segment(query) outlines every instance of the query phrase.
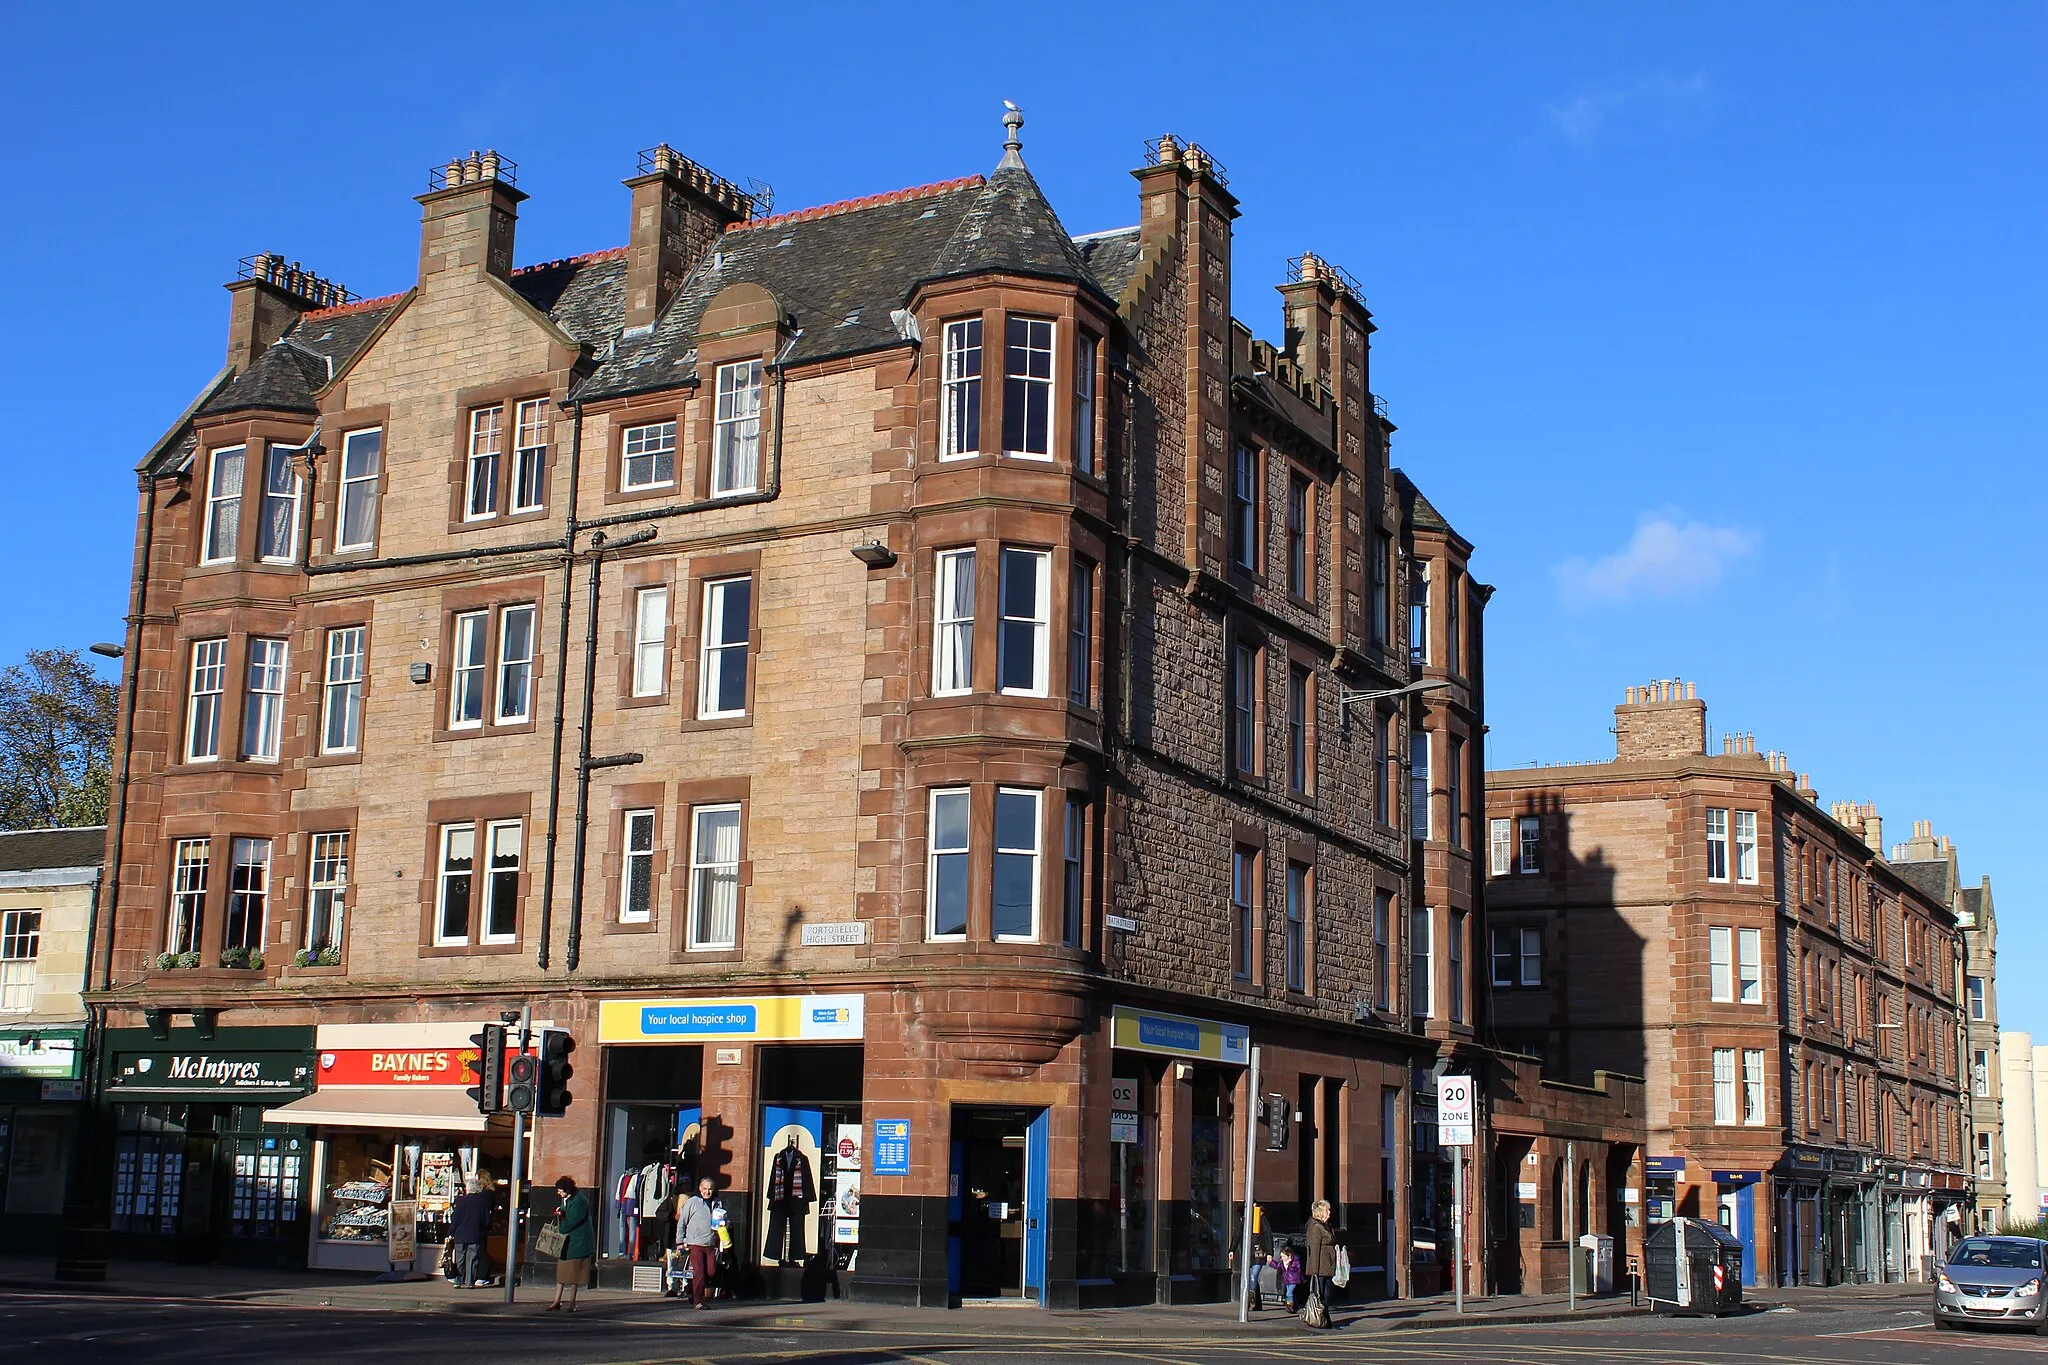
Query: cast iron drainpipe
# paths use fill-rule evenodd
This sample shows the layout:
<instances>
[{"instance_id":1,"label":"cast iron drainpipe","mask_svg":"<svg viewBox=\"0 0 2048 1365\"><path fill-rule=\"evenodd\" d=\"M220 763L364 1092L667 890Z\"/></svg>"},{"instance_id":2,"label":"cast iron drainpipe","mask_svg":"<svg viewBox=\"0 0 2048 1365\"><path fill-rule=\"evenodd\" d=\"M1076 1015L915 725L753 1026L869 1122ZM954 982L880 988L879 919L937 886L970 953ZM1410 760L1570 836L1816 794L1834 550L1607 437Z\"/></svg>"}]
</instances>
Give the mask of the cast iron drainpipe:
<instances>
[{"instance_id":1,"label":"cast iron drainpipe","mask_svg":"<svg viewBox=\"0 0 2048 1365\"><path fill-rule=\"evenodd\" d=\"M537 967L545 971L549 964L554 895L562 766L571 603L573 597L574 541L578 528L577 516L584 406L580 398L572 398L566 403L572 414L567 520L563 542L563 577L556 658L556 679L548 799L548 821L544 858L544 871L538 940Z\"/></svg>"},{"instance_id":2,"label":"cast iron drainpipe","mask_svg":"<svg viewBox=\"0 0 2048 1365\"><path fill-rule=\"evenodd\" d=\"M636 764L643 760L638 752L593 759L591 749L602 564L606 552L654 540L658 531L653 527L647 527L610 542L601 530L594 533L589 547L590 563L584 667L584 691L579 749L572 876L564 965L567 971L575 971L579 964L583 891L587 846L587 818L590 776L594 770Z\"/></svg>"}]
</instances>

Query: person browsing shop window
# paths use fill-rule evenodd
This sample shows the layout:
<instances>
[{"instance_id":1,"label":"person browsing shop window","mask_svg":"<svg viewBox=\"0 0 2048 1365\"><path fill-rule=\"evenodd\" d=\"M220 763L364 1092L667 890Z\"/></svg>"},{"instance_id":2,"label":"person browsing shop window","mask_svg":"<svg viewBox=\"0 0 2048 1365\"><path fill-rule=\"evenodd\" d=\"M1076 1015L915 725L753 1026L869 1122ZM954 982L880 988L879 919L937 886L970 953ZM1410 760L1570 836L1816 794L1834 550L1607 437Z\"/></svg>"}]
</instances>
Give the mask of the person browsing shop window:
<instances>
[{"instance_id":1,"label":"person browsing shop window","mask_svg":"<svg viewBox=\"0 0 2048 1365\"><path fill-rule=\"evenodd\" d=\"M595 1224L589 1198L580 1192L572 1178L564 1175L554 1183L560 1199L553 1221L563 1238L563 1246L556 1264L556 1298L545 1311L575 1311L578 1294L588 1279L592 1259L595 1253Z\"/></svg>"},{"instance_id":2,"label":"person browsing shop window","mask_svg":"<svg viewBox=\"0 0 2048 1365\"><path fill-rule=\"evenodd\" d=\"M465 1182L465 1192L454 1200L450 1210L449 1240L454 1250L459 1287L488 1287L490 1283L485 1248L494 1212L492 1195L484 1191L477 1176L472 1175Z\"/></svg>"}]
</instances>

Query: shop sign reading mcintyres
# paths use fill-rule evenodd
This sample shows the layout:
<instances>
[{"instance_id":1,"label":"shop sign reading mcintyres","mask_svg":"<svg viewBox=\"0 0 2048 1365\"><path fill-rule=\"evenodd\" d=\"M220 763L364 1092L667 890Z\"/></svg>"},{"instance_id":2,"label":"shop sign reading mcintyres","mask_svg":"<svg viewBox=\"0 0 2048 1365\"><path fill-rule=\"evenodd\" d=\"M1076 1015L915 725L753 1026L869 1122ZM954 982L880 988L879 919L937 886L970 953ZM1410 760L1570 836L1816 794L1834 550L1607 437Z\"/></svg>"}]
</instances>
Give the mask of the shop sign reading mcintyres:
<instances>
[{"instance_id":1,"label":"shop sign reading mcintyres","mask_svg":"<svg viewBox=\"0 0 2048 1365\"><path fill-rule=\"evenodd\" d=\"M1116 1006L1112 1018L1112 1045L1119 1049L1158 1053L1178 1057L1212 1060L1231 1065L1249 1064L1249 1030L1244 1026Z\"/></svg>"},{"instance_id":2,"label":"shop sign reading mcintyres","mask_svg":"<svg viewBox=\"0 0 2048 1365\"><path fill-rule=\"evenodd\" d=\"M700 1040L790 1041L859 1041L864 1035L864 997L857 995L807 995L716 999L631 999L602 1001L599 1010L599 1042L612 1044L659 1043Z\"/></svg>"},{"instance_id":3,"label":"shop sign reading mcintyres","mask_svg":"<svg viewBox=\"0 0 2048 1365\"><path fill-rule=\"evenodd\" d=\"M109 1090L204 1092L235 1094L270 1094L310 1089L311 1066L306 1065L302 1054L183 1052L157 1052L115 1055Z\"/></svg>"}]
</instances>

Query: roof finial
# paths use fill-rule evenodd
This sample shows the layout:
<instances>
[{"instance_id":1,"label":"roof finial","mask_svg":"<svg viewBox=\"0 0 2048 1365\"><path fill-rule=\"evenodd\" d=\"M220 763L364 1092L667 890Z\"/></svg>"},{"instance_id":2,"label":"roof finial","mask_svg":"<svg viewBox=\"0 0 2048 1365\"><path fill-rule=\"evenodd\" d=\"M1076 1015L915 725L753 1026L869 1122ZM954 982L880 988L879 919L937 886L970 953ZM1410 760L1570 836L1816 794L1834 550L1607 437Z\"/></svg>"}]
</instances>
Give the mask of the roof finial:
<instances>
[{"instance_id":1,"label":"roof finial","mask_svg":"<svg viewBox=\"0 0 2048 1365\"><path fill-rule=\"evenodd\" d=\"M1023 113L1016 104L1005 98L1003 102L1006 110L1003 120L1006 130L1006 140L1004 144L1004 155L998 165L998 170L1012 167L1023 168L1024 164L1021 154L1021 143L1019 132L1024 121Z\"/></svg>"}]
</instances>

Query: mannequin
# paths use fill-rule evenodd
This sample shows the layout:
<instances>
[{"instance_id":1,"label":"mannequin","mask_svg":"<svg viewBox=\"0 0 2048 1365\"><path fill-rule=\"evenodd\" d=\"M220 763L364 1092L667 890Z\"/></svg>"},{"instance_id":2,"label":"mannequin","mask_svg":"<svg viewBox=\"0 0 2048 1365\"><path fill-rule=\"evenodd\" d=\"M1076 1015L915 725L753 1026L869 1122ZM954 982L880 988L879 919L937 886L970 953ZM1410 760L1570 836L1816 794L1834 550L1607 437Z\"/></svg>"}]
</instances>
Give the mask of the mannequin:
<instances>
[{"instance_id":1,"label":"mannequin","mask_svg":"<svg viewBox=\"0 0 2048 1365\"><path fill-rule=\"evenodd\" d=\"M817 1200L817 1187L809 1157L801 1150L797 1131L790 1131L784 1146L775 1153L769 1173L768 1190L769 1218L763 1260L784 1265L801 1264L809 1255L806 1223L809 1206Z\"/></svg>"}]
</instances>

